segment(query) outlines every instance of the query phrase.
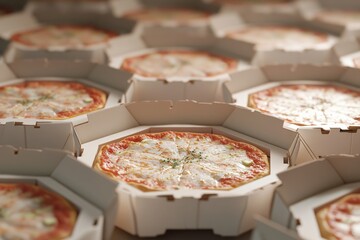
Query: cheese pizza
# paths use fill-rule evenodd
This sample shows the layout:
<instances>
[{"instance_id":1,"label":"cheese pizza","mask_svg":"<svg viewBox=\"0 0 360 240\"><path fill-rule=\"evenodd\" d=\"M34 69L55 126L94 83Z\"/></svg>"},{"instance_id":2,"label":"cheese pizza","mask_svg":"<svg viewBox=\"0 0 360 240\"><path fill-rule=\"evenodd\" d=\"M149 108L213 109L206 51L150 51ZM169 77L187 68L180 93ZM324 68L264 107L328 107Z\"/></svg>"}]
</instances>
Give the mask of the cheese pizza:
<instances>
[{"instance_id":1,"label":"cheese pizza","mask_svg":"<svg viewBox=\"0 0 360 240\"><path fill-rule=\"evenodd\" d=\"M301 50L314 48L321 44L329 41L329 36L323 33L306 30L301 28L285 26L250 26L226 33L226 37L237 40L239 40L255 44L257 49L262 50L285 49L292 49Z\"/></svg>"},{"instance_id":2,"label":"cheese pizza","mask_svg":"<svg viewBox=\"0 0 360 240\"><path fill-rule=\"evenodd\" d=\"M119 34L112 32L92 27L87 26L73 25L53 25L49 26L45 26L21 32L15 33L11 38L12 41L25 46L44 49L57 47L60 48L69 48L67 49L82 47L91 47L95 45L104 44L108 42L112 38L117 36Z\"/></svg>"},{"instance_id":3,"label":"cheese pizza","mask_svg":"<svg viewBox=\"0 0 360 240\"><path fill-rule=\"evenodd\" d=\"M219 75L236 70L238 62L234 59L197 50L157 50L152 52L131 57L126 58L123 62L121 68L125 70L139 75L145 77L167 78L168 77L210 77Z\"/></svg>"},{"instance_id":4,"label":"cheese pizza","mask_svg":"<svg viewBox=\"0 0 360 240\"><path fill-rule=\"evenodd\" d=\"M77 214L76 208L63 197L53 192L51 192L39 186L27 183L0 183L0 238L3 239L30 240L63 239L71 236L73 230L76 222Z\"/></svg>"},{"instance_id":5,"label":"cheese pizza","mask_svg":"<svg viewBox=\"0 0 360 240\"><path fill-rule=\"evenodd\" d=\"M263 177L269 174L270 170L268 157L262 150L250 144L230 139L220 135L205 133L199 133L166 131L157 133L148 133L130 136L101 146L94 163L95 168L117 180L122 181L134 186L143 191L157 191L166 190L191 189L229 190Z\"/></svg>"},{"instance_id":6,"label":"cheese pizza","mask_svg":"<svg viewBox=\"0 0 360 240\"><path fill-rule=\"evenodd\" d=\"M360 11L346 10L324 10L315 15L315 19L326 22L330 23L343 25L354 24L360 24Z\"/></svg>"},{"instance_id":7,"label":"cheese pizza","mask_svg":"<svg viewBox=\"0 0 360 240\"><path fill-rule=\"evenodd\" d=\"M195 21L202 20L207 20L210 15L209 13L197 10L190 9L174 8L145 8L147 9L142 9L126 13L122 17L130 19L137 21L151 23L159 23L171 21L180 24L187 24Z\"/></svg>"},{"instance_id":8,"label":"cheese pizza","mask_svg":"<svg viewBox=\"0 0 360 240\"><path fill-rule=\"evenodd\" d=\"M315 210L316 217L317 221L322 237L326 239L337 240L344 239L353 240L360 239L360 193L351 193L341 198L327 204Z\"/></svg>"},{"instance_id":9,"label":"cheese pizza","mask_svg":"<svg viewBox=\"0 0 360 240\"><path fill-rule=\"evenodd\" d=\"M262 112L267 113L297 125L332 125L336 124L355 125L360 125L360 91L333 85L294 84L292 85L281 85L253 93L249 95L248 106L256 109Z\"/></svg>"},{"instance_id":10,"label":"cheese pizza","mask_svg":"<svg viewBox=\"0 0 360 240\"><path fill-rule=\"evenodd\" d=\"M72 118L73 117L100 109L104 107L106 102L106 93L93 87L87 86L79 82L65 81L38 81L32 80L0 87L0 118L30 118L56 120Z\"/></svg>"}]
</instances>

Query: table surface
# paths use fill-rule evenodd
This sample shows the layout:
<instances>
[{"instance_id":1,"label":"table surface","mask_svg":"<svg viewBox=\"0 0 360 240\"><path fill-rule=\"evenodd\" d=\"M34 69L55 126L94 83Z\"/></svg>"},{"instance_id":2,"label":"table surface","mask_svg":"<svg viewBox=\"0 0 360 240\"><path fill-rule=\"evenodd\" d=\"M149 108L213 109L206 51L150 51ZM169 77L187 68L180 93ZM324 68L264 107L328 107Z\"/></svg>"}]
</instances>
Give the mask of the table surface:
<instances>
[{"instance_id":1,"label":"table surface","mask_svg":"<svg viewBox=\"0 0 360 240\"><path fill-rule=\"evenodd\" d=\"M112 237L112 240L138 240L142 239L148 240L146 239L153 240L163 240L167 239L182 240L184 239L189 240L196 239L196 240L200 239L213 240L250 240L251 234L251 232L249 232L237 237L223 237L215 235L209 230L175 230L167 231L165 235L162 235L158 237L152 237L142 238L135 236L132 235L118 228L116 228Z\"/></svg>"}]
</instances>

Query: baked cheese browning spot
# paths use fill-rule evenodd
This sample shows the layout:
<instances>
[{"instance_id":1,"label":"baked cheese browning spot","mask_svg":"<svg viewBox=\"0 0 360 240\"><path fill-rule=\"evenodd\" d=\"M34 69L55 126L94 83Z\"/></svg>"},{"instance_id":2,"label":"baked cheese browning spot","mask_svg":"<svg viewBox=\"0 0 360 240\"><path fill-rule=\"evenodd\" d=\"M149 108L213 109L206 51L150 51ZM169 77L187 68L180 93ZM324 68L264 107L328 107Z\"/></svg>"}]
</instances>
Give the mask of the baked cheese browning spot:
<instances>
[{"instance_id":1,"label":"baked cheese browning spot","mask_svg":"<svg viewBox=\"0 0 360 240\"><path fill-rule=\"evenodd\" d=\"M20 83L0 87L0 118L24 118L51 119L67 119L103 108L106 102L106 93L92 87L87 86L81 83L66 81L28 81Z\"/></svg>"},{"instance_id":2,"label":"baked cheese browning spot","mask_svg":"<svg viewBox=\"0 0 360 240\"><path fill-rule=\"evenodd\" d=\"M320 228L321 236L327 239L346 239L353 240L360 239L360 193L353 193L345 196L341 198L324 205L316 210L315 211L316 216L319 228Z\"/></svg>"},{"instance_id":3,"label":"baked cheese browning spot","mask_svg":"<svg viewBox=\"0 0 360 240\"><path fill-rule=\"evenodd\" d=\"M167 132L140 134L128 137L102 146L99 151L94 163L94 167L120 181L126 182L137 187L141 190L149 191L183 189L202 189L229 190L244 184L265 176L269 174L269 162L265 153L259 149L249 144L235 141L219 135L206 133L196 133L165 131Z\"/></svg>"},{"instance_id":4,"label":"baked cheese browning spot","mask_svg":"<svg viewBox=\"0 0 360 240\"><path fill-rule=\"evenodd\" d=\"M74 48L79 47L87 47L108 42L112 38L117 36L119 34L103 30L92 27L85 26L67 25L55 25L53 26L46 26L26 31L15 33L11 38L12 41L31 47L43 48L56 47Z\"/></svg>"},{"instance_id":5,"label":"baked cheese browning spot","mask_svg":"<svg viewBox=\"0 0 360 240\"><path fill-rule=\"evenodd\" d=\"M340 24L344 25L351 24L359 24L360 22L360 11L348 10L323 10L316 14L315 19L326 22L336 24Z\"/></svg>"},{"instance_id":6,"label":"baked cheese browning spot","mask_svg":"<svg viewBox=\"0 0 360 240\"><path fill-rule=\"evenodd\" d=\"M330 125L335 124L360 125L360 92L343 87L330 85L320 85L300 84L298 85L281 85L251 94L250 93L248 106L282 119L297 125Z\"/></svg>"},{"instance_id":7,"label":"baked cheese browning spot","mask_svg":"<svg viewBox=\"0 0 360 240\"><path fill-rule=\"evenodd\" d=\"M295 27L275 26L251 26L227 33L226 37L247 42L255 44L257 49L263 50L280 49L304 49L313 48L320 44L327 42L329 38L327 34L307 30Z\"/></svg>"},{"instance_id":8,"label":"baked cheese browning spot","mask_svg":"<svg viewBox=\"0 0 360 240\"><path fill-rule=\"evenodd\" d=\"M36 185L24 183L0 183L0 239L30 240L63 239L71 236L76 221L77 215L77 211L74 206L61 196Z\"/></svg>"},{"instance_id":9,"label":"baked cheese browning spot","mask_svg":"<svg viewBox=\"0 0 360 240\"><path fill-rule=\"evenodd\" d=\"M236 69L238 61L234 59L216 55L201 51L191 50L159 50L154 52L127 58L123 62L121 68L127 71L146 77L155 77L159 78L174 77L209 77L219 75L233 71Z\"/></svg>"},{"instance_id":10,"label":"baked cheese browning spot","mask_svg":"<svg viewBox=\"0 0 360 240\"><path fill-rule=\"evenodd\" d=\"M169 21L174 21L178 23L191 23L192 21L203 20L207 20L210 15L209 13L201 11L191 9L171 8L150 8L146 9L142 9L131 12L124 14L123 17L137 21L145 22L158 23Z\"/></svg>"}]
</instances>

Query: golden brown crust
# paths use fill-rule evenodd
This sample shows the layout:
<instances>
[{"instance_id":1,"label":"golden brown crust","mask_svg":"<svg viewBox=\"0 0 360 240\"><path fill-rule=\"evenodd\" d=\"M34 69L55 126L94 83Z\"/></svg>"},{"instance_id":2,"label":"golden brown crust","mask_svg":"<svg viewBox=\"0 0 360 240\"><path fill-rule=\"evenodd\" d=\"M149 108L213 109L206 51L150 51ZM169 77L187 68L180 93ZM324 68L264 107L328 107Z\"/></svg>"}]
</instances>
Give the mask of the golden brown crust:
<instances>
[{"instance_id":1,"label":"golden brown crust","mask_svg":"<svg viewBox=\"0 0 360 240\"><path fill-rule=\"evenodd\" d=\"M105 144L100 147L92 166L99 171L119 181L124 181L142 191L160 191L166 189L161 185L156 185L148 186L144 183L140 182L128 181L126 176L119 177L117 170L112 169L111 164L107 161L109 152L112 151L110 146L116 144L116 149L122 149L126 150L127 146L133 141L137 142L148 137L161 138L168 134L175 134L177 138L184 138L191 137L198 138L209 137L214 141L221 142L221 144L238 149L242 149L246 151L246 153L254 162L254 164L260 164L262 170L252 170L255 172L250 174L251 177L242 180L235 178L222 178L218 180L222 185L222 187L205 187L209 190L230 190L268 175L270 171L270 164L267 155L260 149L250 144L233 140L223 136L215 134L203 133L177 132L167 131L167 132L140 134L134 135L110 142Z\"/></svg>"}]
</instances>

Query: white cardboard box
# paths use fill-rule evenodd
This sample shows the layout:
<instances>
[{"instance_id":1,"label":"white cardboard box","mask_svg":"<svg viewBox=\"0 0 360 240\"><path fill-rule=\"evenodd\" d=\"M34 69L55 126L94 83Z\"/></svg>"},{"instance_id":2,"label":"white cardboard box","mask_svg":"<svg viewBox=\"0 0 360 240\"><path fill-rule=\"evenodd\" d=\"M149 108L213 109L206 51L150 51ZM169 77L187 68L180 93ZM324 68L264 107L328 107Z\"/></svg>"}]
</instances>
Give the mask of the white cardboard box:
<instances>
[{"instance_id":1,"label":"white cardboard box","mask_svg":"<svg viewBox=\"0 0 360 240\"><path fill-rule=\"evenodd\" d=\"M295 235L299 234L301 238L308 239L321 239L315 216L314 209L326 203L338 198L360 188L360 175L357 173L360 166L360 160L359 156L347 155L333 155L320 160L295 167L278 175L282 183L277 189L275 194L271 217L271 220L275 222L273 225L280 224ZM282 227L276 226L270 231L264 231L269 237L274 236L272 232L278 232ZM291 239L299 239L297 238L288 238Z\"/></svg>"},{"instance_id":2,"label":"white cardboard box","mask_svg":"<svg viewBox=\"0 0 360 240\"><path fill-rule=\"evenodd\" d=\"M298 16L293 15L287 16L272 14L248 17L246 19L241 17L241 15L237 13L224 13L212 18L212 29L217 36L223 38L222 43L232 47L232 49L247 59L251 60L252 65L258 65L293 64L301 64L305 63L310 64L339 64L339 61L335 53L332 48L337 41L337 36L331 34L325 29L320 26L316 26L310 21L305 20ZM329 35L328 41L317 45L312 48L306 49L301 48L297 49L293 47L288 49L258 49L254 43L246 42L248 41L237 40L225 37L228 32L250 26L259 26L282 26L297 27Z\"/></svg>"},{"instance_id":3,"label":"white cardboard box","mask_svg":"<svg viewBox=\"0 0 360 240\"><path fill-rule=\"evenodd\" d=\"M120 200L118 213L117 226L132 234L143 236L154 236L163 234L169 229L212 229L215 234L226 236L235 236L250 230L253 226L253 215L257 213L267 217L273 190L277 184L276 173L287 168L296 157L298 146L298 133L284 129L282 121L247 109L225 104L207 103L158 101L160 102L144 102L125 104L88 115L89 121L85 124L76 126L75 130L82 144L83 152L79 160L92 167L99 145L122 137L141 132L150 132L168 130L177 130L203 132L214 132L255 144L270 155L271 163L271 175L229 191L192 190L148 192L143 192L125 183L120 183L118 190ZM156 215L156 221L153 220Z\"/></svg>"},{"instance_id":4,"label":"white cardboard box","mask_svg":"<svg viewBox=\"0 0 360 240\"><path fill-rule=\"evenodd\" d=\"M135 11L147 8L175 8L195 10L205 12L211 14L208 19L194 21L189 23L184 24L180 24L175 21L166 21L158 23L143 22L133 21L137 24L135 32L141 34L144 29L148 27L154 26L177 27L178 31L183 33L192 35L193 34L204 35L208 34L210 30L209 25L209 20L211 16L219 12L220 8L213 4L206 3L200 0L174 0L170 1L166 0L154 0L150 1L142 0L111 0L111 6L113 14L118 17L123 17L123 15L129 12Z\"/></svg>"},{"instance_id":5,"label":"white cardboard box","mask_svg":"<svg viewBox=\"0 0 360 240\"><path fill-rule=\"evenodd\" d=\"M104 65L89 62L69 61L58 61L36 60L23 60L7 64L2 62L0 65L1 74L0 79L0 85L4 85L16 82L30 80L34 79L39 80L43 79L64 80L73 80L94 86L106 92L108 96L105 108L117 105L122 101L124 101L125 96L124 95L129 86L128 80L131 76L131 74L120 70L116 70ZM1 123L14 121L21 122L27 125L36 125L36 122L49 122L49 120L29 119L22 119L6 118L0 120ZM86 114L66 120L53 120L50 122L69 121L76 125L87 121Z\"/></svg>"},{"instance_id":6,"label":"white cardboard box","mask_svg":"<svg viewBox=\"0 0 360 240\"><path fill-rule=\"evenodd\" d=\"M324 83L338 84L359 90L360 84L358 77L360 73L360 69L349 68L337 66L292 65L272 66L268 65L260 68L254 68L231 74L232 81L224 83L224 91L225 101L229 102L233 102L237 105L245 107L248 105L248 98L249 94L268 87L275 84L292 83L299 81L303 82L309 80ZM285 123L285 127L299 132L301 141L298 163L304 162L331 154L360 154L358 146L360 139L360 133L358 130L360 126L348 126L344 125L300 127L293 124Z\"/></svg>"},{"instance_id":7,"label":"white cardboard box","mask_svg":"<svg viewBox=\"0 0 360 240\"><path fill-rule=\"evenodd\" d=\"M72 124L68 122L58 123L45 123L47 122L38 123L34 126L26 125L20 122L8 122L8 123L0 125L0 145L9 145L13 146L17 148L36 149L56 149L65 151L71 154L76 156L80 155L80 145L75 136L74 130ZM57 136L51 139L49 136Z\"/></svg>"},{"instance_id":8,"label":"white cardboard box","mask_svg":"<svg viewBox=\"0 0 360 240\"><path fill-rule=\"evenodd\" d=\"M157 49L190 49L201 50L228 57L233 58L238 61L238 70L249 67L248 63L236 52L232 50L236 45L229 46L221 43L222 40L215 38L211 33L206 36L190 35L184 35L177 31L177 28L155 27L150 27L145 29L142 37L131 35L125 37L119 38L116 42L112 42L111 46L107 51L108 58L110 59L110 66L117 69L120 68L124 59L129 56L134 56ZM229 80L229 74L221 74L221 75L210 77L200 77L196 78L190 77L174 77L163 79L159 79L134 75L133 79L133 83L129 91L134 93L127 96L127 102L132 101L157 100L182 100L189 99L199 101L209 101L207 102L219 101L223 98L221 88L221 82Z\"/></svg>"},{"instance_id":9,"label":"white cardboard box","mask_svg":"<svg viewBox=\"0 0 360 240\"><path fill-rule=\"evenodd\" d=\"M115 191L117 183L108 179L93 171L63 151L47 150L32 150L18 149L8 146L0 146L0 182L28 182L35 183L49 189L59 193L75 205L79 210L76 224L71 237L68 239L89 239L93 240L110 239L113 230L117 203L117 195Z\"/></svg>"},{"instance_id":10,"label":"white cardboard box","mask_svg":"<svg viewBox=\"0 0 360 240\"><path fill-rule=\"evenodd\" d=\"M39 58L56 59L75 60L73 59L102 63L106 62L105 50L109 43L110 42L122 37L122 35L131 33L135 25L135 24L127 20L116 18L110 14L83 10L71 9L52 11L40 9L30 13L28 12L16 13L0 18L0 35L5 39L10 39L12 35L18 32L39 28L43 25L64 24L69 25L88 25L113 32L119 34L119 36L112 38L109 42L88 47L66 48L50 48L44 49L25 46L14 42L10 44L7 52L5 58L8 63L20 59L30 59Z\"/></svg>"}]
</instances>

